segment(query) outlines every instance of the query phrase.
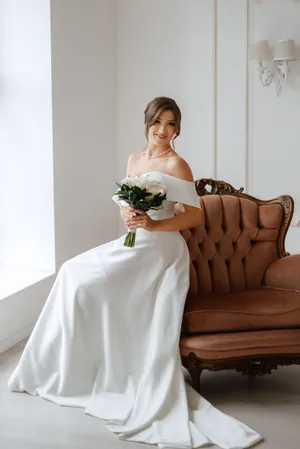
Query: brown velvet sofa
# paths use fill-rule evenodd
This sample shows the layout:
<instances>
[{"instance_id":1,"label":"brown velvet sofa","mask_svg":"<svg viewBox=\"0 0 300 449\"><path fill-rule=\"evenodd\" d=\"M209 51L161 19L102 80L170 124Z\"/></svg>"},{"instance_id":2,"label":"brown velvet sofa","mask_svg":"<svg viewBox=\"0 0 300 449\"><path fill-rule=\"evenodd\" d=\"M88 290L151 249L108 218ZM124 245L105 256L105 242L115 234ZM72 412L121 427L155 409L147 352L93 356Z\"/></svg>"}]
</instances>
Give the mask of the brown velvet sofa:
<instances>
[{"instance_id":1,"label":"brown velvet sofa","mask_svg":"<svg viewBox=\"0 0 300 449\"><path fill-rule=\"evenodd\" d=\"M187 242L191 258L191 281L184 312L180 345L180 351L183 364L192 376L194 388L200 391L200 376L203 369L213 370L232 369L247 374L268 374L279 365L300 364L300 254L292 255L286 253L284 244L286 233L292 218L294 207L293 199L289 195L284 195L270 201L262 201L243 193L243 189L237 190L225 182L202 179L195 184L204 211L202 224L181 233Z\"/></svg>"}]
</instances>

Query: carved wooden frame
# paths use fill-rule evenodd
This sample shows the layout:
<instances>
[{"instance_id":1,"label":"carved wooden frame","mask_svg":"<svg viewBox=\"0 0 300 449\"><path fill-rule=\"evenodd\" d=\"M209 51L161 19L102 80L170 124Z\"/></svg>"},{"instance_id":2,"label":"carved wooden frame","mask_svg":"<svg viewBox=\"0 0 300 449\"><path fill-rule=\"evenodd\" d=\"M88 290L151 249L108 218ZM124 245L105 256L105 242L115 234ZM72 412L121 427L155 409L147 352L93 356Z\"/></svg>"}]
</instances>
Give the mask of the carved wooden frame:
<instances>
[{"instance_id":1,"label":"carved wooden frame","mask_svg":"<svg viewBox=\"0 0 300 449\"><path fill-rule=\"evenodd\" d=\"M269 200L262 200L254 197L243 192L244 188L237 189L227 182L216 180L203 178L195 181L196 190L199 196L203 196L215 194L220 195L230 195L242 198L245 198L255 202L258 205L263 205L278 204L282 206L283 212L283 217L277 241L277 249L279 258L287 256L290 254L285 249L285 241L286 235L294 213L294 199L289 195L282 195L276 198ZM211 186L211 191L207 191L207 186Z\"/></svg>"},{"instance_id":2,"label":"carved wooden frame","mask_svg":"<svg viewBox=\"0 0 300 449\"><path fill-rule=\"evenodd\" d=\"M186 367L192 377L193 387L200 393L200 377L203 370L206 369L210 371L231 370L242 373L243 376L250 375L257 375L261 376L267 374L271 374L272 370L278 369L278 366L286 366L296 364L300 365L300 354L260 355L255 355L244 357L213 360L207 360L199 358L193 351L186 356L182 356L182 364Z\"/></svg>"},{"instance_id":3,"label":"carved wooden frame","mask_svg":"<svg viewBox=\"0 0 300 449\"><path fill-rule=\"evenodd\" d=\"M234 370L243 374L241 375L260 375L269 374L280 365L285 366L285 365L300 364L300 354L256 355L255 354L250 356L216 360L200 359L193 351L186 356L182 356L182 363L188 370L192 378L194 388L200 392L200 377L203 370L208 369L209 371L230 370ZM285 249L285 238L294 213L294 201L292 197L288 195L282 195L276 198L269 200L261 200L245 193L243 188L237 189L227 182L204 178L195 181L195 186L199 196L212 195L230 195L254 201L257 205L280 204L283 210L283 216L278 238L277 243L278 258L290 255ZM182 336L188 337L188 333L184 331ZM207 186L210 186L211 190L207 190Z\"/></svg>"}]
</instances>

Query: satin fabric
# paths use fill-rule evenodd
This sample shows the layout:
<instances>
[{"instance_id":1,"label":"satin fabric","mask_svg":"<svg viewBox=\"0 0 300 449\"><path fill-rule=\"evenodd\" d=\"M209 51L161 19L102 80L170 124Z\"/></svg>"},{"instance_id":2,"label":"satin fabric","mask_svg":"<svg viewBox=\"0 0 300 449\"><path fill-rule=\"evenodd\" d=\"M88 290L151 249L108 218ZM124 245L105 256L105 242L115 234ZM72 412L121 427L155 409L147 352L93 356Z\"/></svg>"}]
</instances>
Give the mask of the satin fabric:
<instances>
[{"instance_id":1,"label":"satin fabric","mask_svg":"<svg viewBox=\"0 0 300 449\"><path fill-rule=\"evenodd\" d=\"M259 434L244 424L220 412L201 396L185 381L179 353L179 340L184 303L189 286L189 252L184 240L179 232L149 232L138 228L134 248L123 247L125 235L115 240L90 250L64 263L61 268L48 298L16 368L9 380L9 389L38 395L59 405L84 408L85 413L104 420L107 428L125 440L155 444L160 448L190 449L213 443L223 449L240 449L249 447L261 439ZM167 199L162 210L148 212L153 219L166 219L174 216L173 207L176 202L200 208L193 182L184 181L161 172L150 172L143 175L168 186Z\"/></svg>"}]
</instances>

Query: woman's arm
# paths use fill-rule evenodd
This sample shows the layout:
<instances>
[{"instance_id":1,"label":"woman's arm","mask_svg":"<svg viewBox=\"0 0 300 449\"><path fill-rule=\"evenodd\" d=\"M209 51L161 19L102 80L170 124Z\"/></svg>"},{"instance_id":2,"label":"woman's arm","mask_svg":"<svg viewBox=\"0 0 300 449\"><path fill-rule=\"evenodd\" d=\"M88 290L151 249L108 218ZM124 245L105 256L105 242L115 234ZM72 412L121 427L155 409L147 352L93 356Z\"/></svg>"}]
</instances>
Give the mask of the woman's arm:
<instances>
[{"instance_id":1,"label":"woman's arm","mask_svg":"<svg viewBox=\"0 0 300 449\"><path fill-rule=\"evenodd\" d=\"M131 209L131 211L136 213L136 216L132 216L124 219L125 223L128 228L141 228L150 231L181 231L195 226L201 223L202 219L202 210L195 207L184 205L185 209L185 212L181 213L177 216L161 220L154 220L149 217L146 213L140 210L136 209Z\"/></svg>"},{"instance_id":2,"label":"woman's arm","mask_svg":"<svg viewBox=\"0 0 300 449\"><path fill-rule=\"evenodd\" d=\"M202 210L195 207L184 205L186 211L174 217L169 218L162 220L155 220L154 230L159 231L180 231L191 228L199 224L202 220Z\"/></svg>"}]
</instances>

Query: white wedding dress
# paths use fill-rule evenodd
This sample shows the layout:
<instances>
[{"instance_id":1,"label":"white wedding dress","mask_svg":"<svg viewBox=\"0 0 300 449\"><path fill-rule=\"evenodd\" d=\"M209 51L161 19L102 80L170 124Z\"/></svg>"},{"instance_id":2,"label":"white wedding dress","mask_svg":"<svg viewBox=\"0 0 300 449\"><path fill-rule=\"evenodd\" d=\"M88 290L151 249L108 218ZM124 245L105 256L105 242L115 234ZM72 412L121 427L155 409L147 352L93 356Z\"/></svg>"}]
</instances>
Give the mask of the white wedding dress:
<instances>
[{"instance_id":1,"label":"white wedding dress","mask_svg":"<svg viewBox=\"0 0 300 449\"><path fill-rule=\"evenodd\" d=\"M16 368L9 380L9 388L15 391L38 395L59 405L84 408L87 414L106 420L106 426L121 439L154 444L162 448L196 448L210 443L225 449L237 449L250 447L261 439L260 435L239 421L220 412L194 390L185 380L179 352L179 340L184 303L189 286L189 253L186 243L179 232L149 232L138 228L135 247L130 248L123 246L125 236L90 250L64 263L61 268L48 298ZM173 216L173 206L177 202L200 208L193 182L185 181L158 171L152 171L143 175L168 186L167 199L162 210L148 212L153 219L166 219Z\"/></svg>"}]
</instances>

